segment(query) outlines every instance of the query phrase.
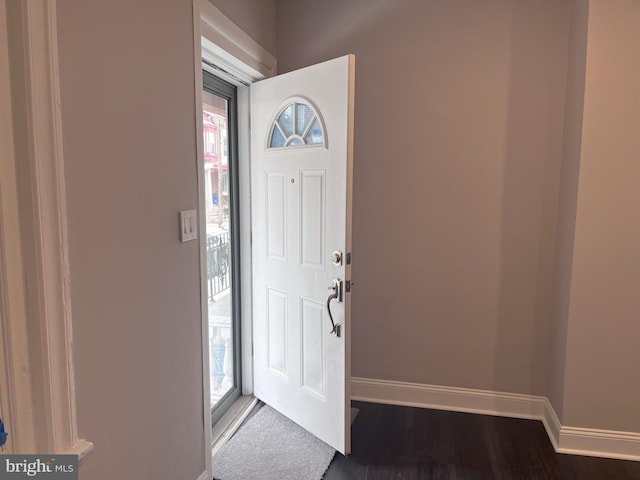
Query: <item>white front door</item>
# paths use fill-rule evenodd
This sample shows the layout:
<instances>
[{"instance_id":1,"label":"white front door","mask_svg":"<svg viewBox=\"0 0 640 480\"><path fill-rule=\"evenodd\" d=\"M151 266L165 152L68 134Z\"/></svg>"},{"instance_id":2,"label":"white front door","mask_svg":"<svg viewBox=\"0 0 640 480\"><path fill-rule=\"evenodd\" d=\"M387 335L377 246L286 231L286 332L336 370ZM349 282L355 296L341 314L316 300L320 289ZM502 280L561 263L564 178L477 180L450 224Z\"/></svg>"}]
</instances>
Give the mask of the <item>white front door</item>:
<instances>
[{"instance_id":1,"label":"white front door","mask_svg":"<svg viewBox=\"0 0 640 480\"><path fill-rule=\"evenodd\" d=\"M255 83L251 86L252 220L254 381L255 395L342 453L350 453L350 295L347 291L351 273L346 254L351 252L351 203L354 85L354 57L350 55ZM330 298L335 278L337 298Z\"/></svg>"}]
</instances>

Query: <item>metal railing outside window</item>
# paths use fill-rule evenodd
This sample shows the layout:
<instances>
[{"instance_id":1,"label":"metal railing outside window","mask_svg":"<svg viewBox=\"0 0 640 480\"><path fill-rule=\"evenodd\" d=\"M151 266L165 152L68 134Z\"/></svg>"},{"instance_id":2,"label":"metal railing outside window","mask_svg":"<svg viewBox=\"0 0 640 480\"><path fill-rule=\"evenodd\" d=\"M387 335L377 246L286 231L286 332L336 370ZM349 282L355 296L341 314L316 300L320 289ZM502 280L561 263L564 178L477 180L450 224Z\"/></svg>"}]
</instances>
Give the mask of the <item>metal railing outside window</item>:
<instances>
[{"instance_id":1,"label":"metal railing outside window","mask_svg":"<svg viewBox=\"0 0 640 480\"><path fill-rule=\"evenodd\" d=\"M230 253L229 232L224 232L214 235L207 235L206 242L207 266L208 300L212 301L214 296L230 288Z\"/></svg>"}]
</instances>

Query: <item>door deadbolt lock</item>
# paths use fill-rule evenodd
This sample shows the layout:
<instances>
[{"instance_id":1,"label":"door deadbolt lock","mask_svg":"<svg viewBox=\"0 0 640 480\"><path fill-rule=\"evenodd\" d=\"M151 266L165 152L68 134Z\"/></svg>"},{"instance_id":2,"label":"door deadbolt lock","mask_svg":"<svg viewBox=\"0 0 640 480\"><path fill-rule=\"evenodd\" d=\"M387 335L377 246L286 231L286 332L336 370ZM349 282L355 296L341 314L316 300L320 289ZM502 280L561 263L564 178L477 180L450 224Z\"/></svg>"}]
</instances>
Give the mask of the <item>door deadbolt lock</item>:
<instances>
[{"instance_id":1,"label":"door deadbolt lock","mask_svg":"<svg viewBox=\"0 0 640 480\"><path fill-rule=\"evenodd\" d=\"M343 254L340 250L336 250L332 252L331 259L332 263L336 266L341 266L343 262Z\"/></svg>"}]
</instances>

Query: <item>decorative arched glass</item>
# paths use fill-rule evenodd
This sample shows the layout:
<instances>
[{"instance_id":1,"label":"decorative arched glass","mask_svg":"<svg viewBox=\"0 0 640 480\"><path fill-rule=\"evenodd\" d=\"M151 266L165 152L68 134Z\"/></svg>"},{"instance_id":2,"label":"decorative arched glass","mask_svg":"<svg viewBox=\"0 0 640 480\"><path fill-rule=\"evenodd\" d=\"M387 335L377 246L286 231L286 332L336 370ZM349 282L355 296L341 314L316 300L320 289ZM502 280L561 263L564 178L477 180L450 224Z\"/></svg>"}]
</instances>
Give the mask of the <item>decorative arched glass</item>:
<instances>
[{"instance_id":1,"label":"decorative arched glass","mask_svg":"<svg viewBox=\"0 0 640 480\"><path fill-rule=\"evenodd\" d=\"M306 102L300 100L289 103L279 112L272 125L269 138L268 148L281 148L302 146L321 145L325 145L325 136L321 118L314 108Z\"/></svg>"}]
</instances>

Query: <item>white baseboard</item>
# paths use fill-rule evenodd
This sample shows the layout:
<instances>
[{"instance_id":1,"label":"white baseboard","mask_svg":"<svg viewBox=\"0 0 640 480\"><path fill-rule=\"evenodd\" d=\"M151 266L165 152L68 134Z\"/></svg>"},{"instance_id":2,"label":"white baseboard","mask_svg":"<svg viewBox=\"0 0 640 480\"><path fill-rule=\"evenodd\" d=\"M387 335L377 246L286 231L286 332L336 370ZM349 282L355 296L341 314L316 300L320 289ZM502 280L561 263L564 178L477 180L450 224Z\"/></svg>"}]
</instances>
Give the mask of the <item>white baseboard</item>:
<instances>
[{"instance_id":1,"label":"white baseboard","mask_svg":"<svg viewBox=\"0 0 640 480\"><path fill-rule=\"evenodd\" d=\"M559 453L560 433L562 426L553 407L548 399L544 397L545 407L541 420L543 424L555 451Z\"/></svg>"},{"instance_id":2,"label":"white baseboard","mask_svg":"<svg viewBox=\"0 0 640 480\"><path fill-rule=\"evenodd\" d=\"M560 444L556 451L562 453L629 460L640 461L640 433L605 430L571 427L562 427L560 431Z\"/></svg>"},{"instance_id":3,"label":"white baseboard","mask_svg":"<svg viewBox=\"0 0 640 480\"><path fill-rule=\"evenodd\" d=\"M454 387L448 387L393 381L359 378L353 377L351 383L352 399L380 403L420 407L510 417L532 419L541 419L545 410L545 399L541 397L503 393Z\"/></svg>"},{"instance_id":4,"label":"white baseboard","mask_svg":"<svg viewBox=\"0 0 640 480\"><path fill-rule=\"evenodd\" d=\"M448 387L393 381L352 377L351 385L352 399L369 402L418 407L517 418L536 419L542 422L556 452L561 453L640 461L640 433L590 429L562 426L549 400L544 397L453 387Z\"/></svg>"}]
</instances>

